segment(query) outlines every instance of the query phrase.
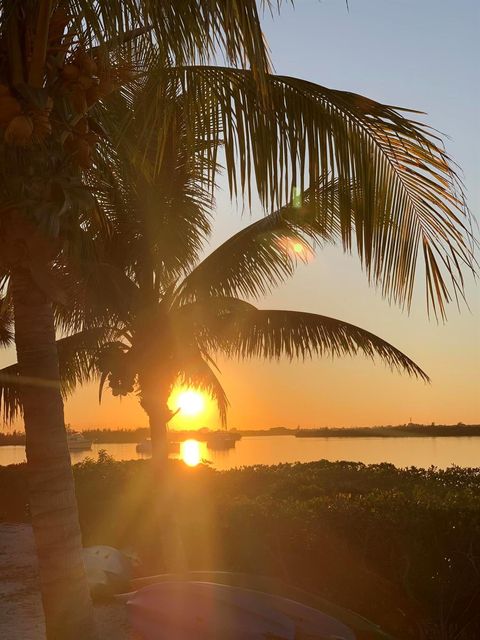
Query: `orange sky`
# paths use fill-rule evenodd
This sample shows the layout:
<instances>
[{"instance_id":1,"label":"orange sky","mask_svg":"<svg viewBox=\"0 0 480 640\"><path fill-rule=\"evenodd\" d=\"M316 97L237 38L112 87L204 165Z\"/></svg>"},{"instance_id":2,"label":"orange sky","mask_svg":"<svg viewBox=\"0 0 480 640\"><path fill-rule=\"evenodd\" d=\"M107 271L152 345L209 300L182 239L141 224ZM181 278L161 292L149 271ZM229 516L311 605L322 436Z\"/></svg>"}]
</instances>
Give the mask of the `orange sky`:
<instances>
[{"instance_id":1,"label":"orange sky","mask_svg":"<svg viewBox=\"0 0 480 640\"><path fill-rule=\"evenodd\" d=\"M423 300L419 294L410 316L389 305L367 286L366 279L358 267L356 258L343 256L338 249L330 248L320 253L312 264L300 268L295 278L258 306L264 307L302 309L340 318L372 331L401 349L416 361L432 378L430 385L391 371L379 361L373 362L363 357L312 361L306 363L220 362L221 378L230 400L229 426L240 428L267 428L273 426L364 426L378 424L399 424L411 421L423 423L480 423L480 403L478 367L480 360L480 307L478 295L471 296L471 312L465 309L460 313L452 306L447 324L439 324L427 318ZM96 399L96 391L93 387L81 389L66 405L66 420L76 427L101 426L116 428L147 425L147 421L135 398L116 399L106 392L101 407ZM212 403L207 403L206 411L194 418L176 417L171 425L177 428L193 428L218 425L218 417Z\"/></svg>"}]
</instances>

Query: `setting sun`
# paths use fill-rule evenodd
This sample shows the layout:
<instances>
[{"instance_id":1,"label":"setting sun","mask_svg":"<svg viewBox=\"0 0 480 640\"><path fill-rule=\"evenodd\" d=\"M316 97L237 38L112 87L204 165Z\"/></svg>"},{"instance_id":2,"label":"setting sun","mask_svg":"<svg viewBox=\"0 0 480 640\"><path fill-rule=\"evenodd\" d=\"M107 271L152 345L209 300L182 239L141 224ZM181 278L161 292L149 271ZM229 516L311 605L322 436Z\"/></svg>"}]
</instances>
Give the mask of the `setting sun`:
<instances>
[{"instance_id":1,"label":"setting sun","mask_svg":"<svg viewBox=\"0 0 480 640\"><path fill-rule=\"evenodd\" d=\"M202 393L190 389L180 392L176 401L177 407L184 415L191 416L197 415L204 410L205 402Z\"/></svg>"},{"instance_id":2,"label":"setting sun","mask_svg":"<svg viewBox=\"0 0 480 640\"><path fill-rule=\"evenodd\" d=\"M208 393L193 386L176 385L172 391L168 401L168 406L173 413L174 417L169 425L170 429L198 429L207 426L214 429L218 422L218 417L215 403L213 402Z\"/></svg>"}]
</instances>

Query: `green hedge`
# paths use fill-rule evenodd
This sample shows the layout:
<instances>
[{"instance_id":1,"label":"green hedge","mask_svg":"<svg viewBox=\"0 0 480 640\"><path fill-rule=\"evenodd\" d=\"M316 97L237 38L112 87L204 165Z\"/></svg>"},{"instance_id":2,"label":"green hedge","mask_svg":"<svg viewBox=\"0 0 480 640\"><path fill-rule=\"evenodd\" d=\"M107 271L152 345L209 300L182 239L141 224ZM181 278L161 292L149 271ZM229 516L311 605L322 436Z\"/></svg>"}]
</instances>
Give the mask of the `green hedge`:
<instances>
[{"instance_id":1,"label":"green hedge","mask_svg":"<svg viewBox=\"0 0 480 640\"><path fill-rule=\"evenodd\" d=\"M366 466L358 463L333 463L322 461L308 464L287 464L271 467L258 466L218 473L206 467L190 469L179 463L171 463L171 501L192 569L224 569L270 575L319 593L370 618L401 638L480 638L480 469L399 469L387 464ZM99 462L87 461L74 467L84 544L103 543L138 551L145 575L163 570L155 508L157 491L148 461L115 462L103 455ZM25 465L0 468L0 518L11 520L28 519Z\"/></svg>"}]
</instances>

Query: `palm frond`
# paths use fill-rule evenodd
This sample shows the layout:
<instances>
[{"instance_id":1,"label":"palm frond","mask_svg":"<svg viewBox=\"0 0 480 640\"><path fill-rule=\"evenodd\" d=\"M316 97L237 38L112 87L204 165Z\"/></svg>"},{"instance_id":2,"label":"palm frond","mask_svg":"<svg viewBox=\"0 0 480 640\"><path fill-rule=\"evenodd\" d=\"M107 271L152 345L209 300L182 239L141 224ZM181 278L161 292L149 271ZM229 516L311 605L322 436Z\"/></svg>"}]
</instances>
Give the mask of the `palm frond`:
<instances>
[{"instance_id":1,"label":"palm frond","mask_svg":"<svg viewBox=\"0 0 480 640\"><path fill-rule=\"evenodd\" d=\"M11 424L14 420L23 415L23 412L20 397L20 391L18 381L19 373L17 363L0 369L0 414L4 423Z\"/></svg>"},{"instance_id":2,"label":"palm frond","mask_svg":"<svg viewBox=\"0 0 480 640\"><path fill-rule=\"evenodd\" d=\"M180 64L211 60L220 53L232 64L250 63L260 80L269 67L267 48L263 38L256 0L229 0L228 4L221 0L140 0L67 0L64 4L71 18L70 22L82 36L83 40L92 47L101 45L110 50L121 50L147 56L160 56L163 61L174 60ZM267 0L261 3L269 9L278 3ZM30 11L34 12L36 3L29 0Z\"/></svg>"},{"instance_id":3,"label":"palm frond","mask_svg":"<svg viewBox=\"0 0 480 640\"><path fill-rule=\"evenodd\" d=\"M78 386L94 380L98 378L98 372L95 366L95 357L98 351L101 347L111 336L112 330L108 327L97 327L85 330L57 340L57 347L61 387L64 398L68 397Z\"/></svg>"},{"instance_id":4,"label":"palm frond","mask_svg":"<svg viewBox=\"0 0 480 640\"><path fill-rule=\"evenodd\" d=\"M214 364L212 360L202 355L198 348L185 345L184 348L180 348L176 350L175 359L178 381L185 386L191 386L203 390L213 399L217 406L222 426L226 426L227 416L227 411L229 403L225 392L210 364Z\"/></svg>"},{"instance_id":5,"label":"palm frond","mask_svg":"<svg viewBox=\"0 0 480 640\"><path fill-rule=\"evenodd\" d=\"M209 312L205 303L197 303L197 316L204 318L203 332L205 343L211 348L215 347L230 356L241 358L259 357L269 359L279 359L283 357L301 359L326 356L336 357L361 354L371 358L378 357L392 368L427 381L429 377L416 363L395 347L372 333L349 323L329 317L311 313L286 310L260 310L250 304L240 300L232 301L227 305L220 300L215 313L215 305L208 301L214 310Z\"/></svg>"},{"instance_id":6,"label":"palm frond","mask_svg":"<svg viewBox=\"0 0 480 640\"><path fill-rule=\"evenodd\" d=\"M6 347L12 344L14 340L13 327L13 319L12 310L8 294L4 297L0 297L0 347Z\"/></svg>"},{"instance_id":7,"label":"palm frond","mask_svg":"<svg viewBox=\"0 0 480 640\"><path fill-rule=\"evenodd\" d=\"M155 141L150 141L144 163L139 163L137 119L126 130L121 124L135 112L135 105L141 93L140 87L131 106L122 95L116 96L98 112L112 143L104 145L97 155L94 169L89 176L90 183L96 194L99 206L110 223L113 231L105 241L104 251L109 261L121 267L133 269L137 282L151 278L153 272L162 290L181 274L185 274L198 259L204 242L211 230L210 219L214 201L212 193L207 188L207 165L200 157L199 150L203 143L199 141L193 146L186 138L186 126L181 99L174 99L176 111L165 134L161 164L153 170L158 149Z\"/></svg>"},{"instance_id":8,"label":"palm frond","mask_svg":"<svg viewBox=\"0 0 480 640\"><path fill-rule=\"evenodd\" d=\"M249 197L254 184L266 208L272 210L290 201L292 190L310 188L313 199L319 178L339 181L338 219L343 246L348 250L354 243L370 278L381 285L384 294L397 303L408 306L411 301L419 251L425 263L427 300L437 314L444 315L446 303L455 295L463 295L463 269L474 269L473 247L474 241L460 183L451 162L435 132L407 116L406 110L382 104L356 94L329 89L306 81L282 76L268 76L270 103L262 104L253 76L249 71L231 68L190 66L156 70L150 74L144 107L138 112L144 126L140 144L150 139L153 131L159 136L171 117L168 106L173 95L183 95L191 136L205 141L205 155L211 167L216 167L217 154L222 146L231 194L242 193Z\"/></svg>"},{"instance_id":9,"label":"palm frond","mask_svg":"<svg viewBox=\"0 0 480 640\"><path fill-rule=\"evenodd\" d=\"M315 189L315 198L309 190L303 194L301 204L290 204L254 222L232 236L200 262L183 280L177 291L178 304L206 296L238 296L258 298L268 293L277 285L292 276L298 263L307 261L315 245L324 241L332 242L341 237L339 219L339 182L330 180Z\"/></svg>"},{"instance_id":10,"label":"palm frond","mask_svg":"<svg viewBox=\"0 0 480 640\"><path fill-rule=\"evenodd\" d=\"M177 61L182 59L191 61L198 60L204 63L222 53L228 62L234 65L252 65L256 79L261 82L270 66L267 48L261 27L256 0L231 0L227 3L219 0L169 0L160 2L141 2L147 9L153 24L160 48L166 48L170 58ZM263 0L263 5L269 8L280 3Z\"/></svg>"},{"instance_id":11,"label":"palm frond","mask_svg":"<svg viewBox=\"0 0 480 640\"><path fill-rule=\"evenodd\" d=\"M107 328L92 328L60 339L56 341L59 362L60 384L63 397L67 398L77 387L98 377L98 372L94 365L94 358L100 347L111 336L111 330ZM4 421L9 424L22 414L21 387L24 383L17 363L0 370L0 412Z\"/></svg>"},{"instance_id":12,"label":"palm frond","mask_svg":"<svg viewBox=\"0 0 480 640\"><path fill-rule=\"evenodd\" d=\"M210 396L217 406L222 426L226 427L227 421L228 398L223 388L213 370L206 360L199 355L198 357L180 361L180 367L178 379L180 383L186 386L191 386L195 388L200 389Z\"/></svg>"},{"instance_id":13,"label":"palm frond","mask_svg":"<svg viewBox=\"0 0 480 640\"><path fill-rule=\"evenodd\" d=\"M113 329L127 321L141 305L141 301L138 288L129 276L121 269L102 260L94 262L82 261L73 266L62 267L59 277L67 298L67 304L55 306L56 325L62 332L79 332L90 327L101 327Z\"/></svg>"}]
</instances>

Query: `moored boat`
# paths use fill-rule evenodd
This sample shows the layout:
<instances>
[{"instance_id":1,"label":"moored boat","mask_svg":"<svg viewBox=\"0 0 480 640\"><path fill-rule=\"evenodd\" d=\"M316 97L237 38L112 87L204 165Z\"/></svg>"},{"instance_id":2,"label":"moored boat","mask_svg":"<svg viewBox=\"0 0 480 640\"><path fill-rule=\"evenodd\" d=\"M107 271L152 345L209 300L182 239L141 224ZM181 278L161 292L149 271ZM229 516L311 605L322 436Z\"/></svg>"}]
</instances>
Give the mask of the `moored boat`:
<instances>
[{"instance_id":1,"label":"moored boat","mask_svg":"<svg viewBox=\"0 0 480 640\"><path fill-rule=\"evenodd\" d=\"M241 437L240 435L236 434L226 431L218 431L207 434L206 438L206 442L209 449L216 450L226 450L235 447L236 443Z\"/></svg>"},{"instance_id":2,"label":"moored boat","mask_svg":"<svg viewBox=\"0 0 480 640\"><path fill-rule=\"evenodd\" d=\"M152 455L152 443L150 437L136 444L136 452L147 455ZM179 453L180 449L180 443L175 441L169 441L167 444L168 453Z\"/></svg>"},{"instance_id":3,"label":"moored boat","mask_svg":"<svg viewBox=\"0 0 480 640\"><path fill-rule=\"evenodd\" d=\"M68 447L70 451L74 451L91 450L92 446L92 442L84 437L81 433L73 431L67 431L67 439Z\"/></svg>"},{"instance_id":4,"label":"moored boat","mask_svg":"<svg viewBox=\"0 0 480 640\"><path fill-rule=\"evenodd\" d=\"M136 452L139 453L151 455L152 451L152 444L150 439L149 438L139 442L136 446Z\"/></svg>"}]
</instances>

